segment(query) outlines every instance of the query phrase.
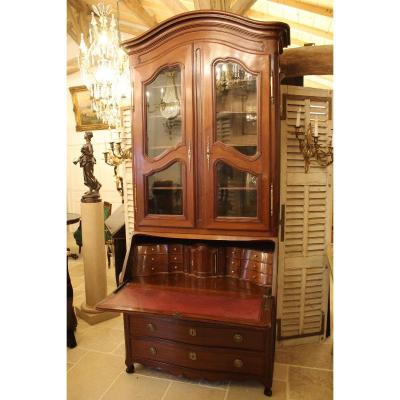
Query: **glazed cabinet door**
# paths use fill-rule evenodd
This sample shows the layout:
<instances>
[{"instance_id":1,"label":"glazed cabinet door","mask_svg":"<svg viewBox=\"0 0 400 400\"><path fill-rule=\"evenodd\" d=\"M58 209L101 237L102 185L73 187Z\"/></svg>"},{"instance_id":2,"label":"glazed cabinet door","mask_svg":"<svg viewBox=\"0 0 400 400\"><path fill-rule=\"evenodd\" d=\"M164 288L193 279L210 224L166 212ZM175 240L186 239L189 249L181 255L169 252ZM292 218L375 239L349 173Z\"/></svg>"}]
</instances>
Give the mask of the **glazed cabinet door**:
<instances>
[{"instance_id":1,"label":"glazed cabinet door","mask_svg":"<svg viewBox=\"0 0 400 400\"><path fill-rule=\"evenodd\" d=\"M202 147L201 161L201 196L205 206L202 210L202 224L206 229L252 230L269 231L271 227L271 195L273 188L271 153L270 114L270 60L268 55L258 55L246 52L221 44L212 43L208 44L199 44L196 56L197 69L195 74L202 75L201 84L198 88L201 98L202 109L201 132Z\"/></svg>"},{"instance_id":2,"label":"glazed cabinet door","mask_svg":"<svg viewBox=\"0 0 400 400\"><path fill-rule=\"evenodd\" d=\"M134 169L136 189L136 226L193 227L194 223L193 133L192 74L192 46L181 46L142 65L138 65L134 70L135 106L133 126L134 136Z\"/></svg>"}]
</instances>

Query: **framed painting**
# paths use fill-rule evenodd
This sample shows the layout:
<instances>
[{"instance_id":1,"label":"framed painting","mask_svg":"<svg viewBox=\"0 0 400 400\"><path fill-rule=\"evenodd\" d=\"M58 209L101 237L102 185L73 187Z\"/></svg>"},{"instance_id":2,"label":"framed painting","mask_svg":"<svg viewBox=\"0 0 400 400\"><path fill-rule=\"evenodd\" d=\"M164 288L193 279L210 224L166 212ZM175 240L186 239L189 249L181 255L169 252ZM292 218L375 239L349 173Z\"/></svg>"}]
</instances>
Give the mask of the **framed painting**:
<instances>
[{"instance_id":1,"label":"framed painting","mask_svg":"<svg viewBox=\"0 0 400 400\"><path fill-rule=\"evenodd\" d=\"M72 97L74 114L75 114L76 126L76 131L84 131L101 130L105 130L109 128L107 124L104 124L101 120L97 118L96 113L91 109L91 105L90 94L86 86L77 86L75 87L70 87L69 89Z\"/></svg>"}]
</instances>

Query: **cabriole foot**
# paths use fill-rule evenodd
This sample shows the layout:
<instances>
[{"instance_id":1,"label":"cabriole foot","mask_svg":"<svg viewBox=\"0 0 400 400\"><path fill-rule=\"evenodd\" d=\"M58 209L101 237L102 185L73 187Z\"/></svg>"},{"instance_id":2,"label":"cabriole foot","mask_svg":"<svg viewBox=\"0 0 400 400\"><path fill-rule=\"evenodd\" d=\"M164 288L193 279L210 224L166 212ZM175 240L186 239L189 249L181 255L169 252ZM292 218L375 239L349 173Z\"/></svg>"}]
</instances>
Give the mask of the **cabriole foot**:
<instances>
[{"instance_id":1,"label":"cabriole foot","mask_svg":"<svg viewBox=\"0 0 400 400\"><path fill-rule=\"evenodd\" d=\"M273 396L272 395L272 391L271 388L267 387L265 387L264 394L265 395L269 397Z\"/></svg>"},{"instance_id":2,"label":"cabriole foot","mask_svg":"<svg viewBox=\"0 0 400 400\"><path fill-rule=\"evenodd\" d=\"M133 364L129 366L126 368L126 373L130 374L135 372L134 366Z\"/></svg>"}]
</instances>

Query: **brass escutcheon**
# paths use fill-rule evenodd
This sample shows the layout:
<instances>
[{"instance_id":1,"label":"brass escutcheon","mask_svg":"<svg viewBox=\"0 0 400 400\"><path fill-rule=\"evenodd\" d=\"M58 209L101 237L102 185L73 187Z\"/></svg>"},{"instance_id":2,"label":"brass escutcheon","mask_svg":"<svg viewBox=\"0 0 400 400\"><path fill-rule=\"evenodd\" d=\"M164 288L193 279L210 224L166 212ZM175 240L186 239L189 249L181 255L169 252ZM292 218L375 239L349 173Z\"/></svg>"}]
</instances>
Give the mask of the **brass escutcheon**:
<instances>
[{"instance_id":1,"label":"brass escutcheon","mask_svg":"<svg viewBox=\"0 0 400 400\"><path fill-rule=\"evenodd\" d=\"M240 334L237 333L233 335L233 338L234 342L239 343L243 342L243 336Z\"/></svg>"},{"instance_id":2,"label":"brass escutcheon","mask_svg":"<svg viewBox=\"0 0 400 400\"><path fill-rule=\"evenodd\" d=\"M154 355L156 355L157 352L155 347L150 347L150 349L149 349L151 354Z\"/></svg>"},{"instance_id":3,"label":"brass escutcheon","mask_svg":"<svg viewBox=\"0 0 400 400\"><path fill-rule=\"evenodd\" d=\"M192 360L197 360L197 354L194 352L189 352L189 359Z\"/></svg>"},{"instance_id":4,"label":"brass escutcheon","mask_svg":"<svg viewBox=\"0 0 400 400\"><path fill-rule=\"evenodd\" d=\"M241 368L243 365L243 361L239 359L235 359L233 363L233 365L237 368Z\"/></svg>"},{"instance_id":5,"label":"brass escutcheon","mask_svg":"<svg viewBox=\"0 0 400 400\"><path fill-rule=\"evenodd\" d=\"M189 331L189 335L192 336L196 336L197 334L196 329L194 328L190 328Z\"/></svg>"},{"instance_id":6,"label":"brass escutcheon","mask_svg":"<svg viewBox=\"0 0 400 400\"><path fill-rule=\"evenodd\" d=\"M147 326L148 328L151 332L155 331L155 326L151 323L150 322Z\"/></svg>"}]
</instances>

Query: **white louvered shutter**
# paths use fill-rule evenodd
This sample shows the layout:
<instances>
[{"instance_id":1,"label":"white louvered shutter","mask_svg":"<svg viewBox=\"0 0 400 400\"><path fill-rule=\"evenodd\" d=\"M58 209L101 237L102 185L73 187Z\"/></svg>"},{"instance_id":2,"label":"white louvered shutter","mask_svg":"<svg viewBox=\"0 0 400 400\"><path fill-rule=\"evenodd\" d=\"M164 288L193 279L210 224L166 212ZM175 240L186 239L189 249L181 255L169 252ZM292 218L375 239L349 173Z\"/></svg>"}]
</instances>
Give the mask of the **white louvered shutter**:
<instances>
[{"instance_id":1,"label":"white louvered shutter","mask_svg":"<svg viewBox=\"0 0 400 400\"><path fill-rule=\"evenodd\" d=\"M314 127L314 118L318 115L319 141L323 148L332 138L332 115L331 108L332 92L327 90L289 86L281 86L282 102L281 119L281 215L284 209L284 228L281 223L280 231L278 273L278 308L277 312L278 326L278 340L289 339L299 342L319 340L324 337L327 317L329 280L326 262L326 249L331 237L332 191L332 166L322 167L315 161L311 162L308 173L305 173L303 156L300 152L295 133L296 115L300 105L302 110L301 124L303 128L311 121Z\"/></svg>"},{"instance_id":2,"label":"white louvered shutter","mask_svg":"<svg viewBox=\"0 0 400 400\"><path fill-rule=\"evenodd\" d=\"M134 230L134 194L133 181L132 160L125 160L122 171L123 175L124 195L125 218L126 236L127 244L128 246L129 239L132 235ZM126 107L122 109L122 126L123 128L121 136L121 144L123 149L126 149L132 146L131 123L131 116L132 112L130 107Z\"/></svg>"}]
</instances>

